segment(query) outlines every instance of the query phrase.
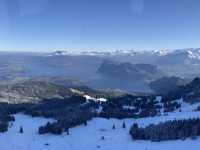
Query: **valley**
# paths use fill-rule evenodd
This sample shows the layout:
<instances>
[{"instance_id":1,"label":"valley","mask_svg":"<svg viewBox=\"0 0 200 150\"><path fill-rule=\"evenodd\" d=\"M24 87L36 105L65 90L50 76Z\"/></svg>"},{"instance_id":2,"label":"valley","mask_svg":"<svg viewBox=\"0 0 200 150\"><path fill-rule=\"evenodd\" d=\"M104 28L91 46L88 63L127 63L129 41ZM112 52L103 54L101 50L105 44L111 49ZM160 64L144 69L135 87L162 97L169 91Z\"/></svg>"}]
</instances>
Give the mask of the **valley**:
<instances>
[{"instance_id":1,"label":"valley","mask_svg":"<svg viewBox=\"0 0 200 150\"><path fill-rule=\"evenodd\" d=\"M132 54L119 52L115 54L86 53L82 54L72 54L60 52L50 54L6 54L2 63L8 65L2 65L0 72L3 78L0 78L0 148L8 150L22 149L42 149L57 150L68 149L72 150L85 149L105 149L110 150L126 148L128 150L134 147L140 150L154 150L165 147L166 150L170 149L174 147L184 149L191 147L196 150L199 140L200 132L198 124L189 128L179 128L172 133L174 124L183 123L189 126L192 122L197 122L200 117L200 79L197 74L194 76L182 76L176 73L170 76L170 72L166 73L165 66L156 65L155 62L139 61L137 59L138 55L145 58L148 53ZM172 52L163 54L157 53L152 53L151 56L163 58L176 52ZM137 61L135 62L123 61L123 57L128 55ZM24 71L18 70L12 71L18 66L23 66ZM198 59L195 57L184 57L184 61L187 59ZM168 127L169 135L163 134ZM5 141L5 139L10 139L9 145ZM167 66L170 66L173 71L173 65L169 63ZM8 56L15 59L4 59ZM116 57L121 58L116 61Z\"/></svg>"},{"instance_id":2,"label":"valley","mask_svg":"<svg viewBox=\"0 0 200 150\"><path fill-rule=\"evenodd\" d=\"M175 150L199 150L200 144L200 19L200 0L0 0L0 150Z\"/></svg>"}]
</instances>

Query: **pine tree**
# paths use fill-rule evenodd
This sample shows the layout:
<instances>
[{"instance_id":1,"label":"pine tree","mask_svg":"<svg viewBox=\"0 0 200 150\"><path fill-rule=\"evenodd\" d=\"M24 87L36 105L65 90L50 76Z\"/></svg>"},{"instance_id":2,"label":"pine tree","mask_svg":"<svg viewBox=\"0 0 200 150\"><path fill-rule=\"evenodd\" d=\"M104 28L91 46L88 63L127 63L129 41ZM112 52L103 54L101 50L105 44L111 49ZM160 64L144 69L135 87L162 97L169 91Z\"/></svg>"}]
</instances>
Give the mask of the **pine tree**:
<instances>
[{"instance_id":1,"label":"pine tree","mask_svg":"<svg viewBox=\"0 0 200 150\"><path fill-rule=\"evenodd\" d=\"M122 127L125 128L126 128L126 125L124 121Z\"/></svg>"},{"instance_id":2,"label":"pine tree","mask_svg":"<svg viewBox=\"0 0 200 150\"><path fill-rule=\"evenodd\" d=\"M100 138L103 140L105 140L105 137L103 136Z\"/></svg>"},{"instance_id":3,"label":"pine tree","mask_svg":"<svg viewBox=\"0 0 200 150\"><path fill-rule=\"evenodd\" d=\"M115 129L115 124L113 124L112 129L115 130L116 128Z\"/></svg>"},{"instance_id":4,"label":"pine tree","mask_svg":"<svg viewBox=\"0 0 200 150\"><path fill-rule=\"evenodd\" d=\"M66 131L67 135L69 135L69 128L67 128Z\"/></svg>"},{"instance_id":5,"label":"pine tree","mask_svg":"<svg viewBox=\"0 0 200 150\"><path fill-rule=\"evenodd\" d=\"M87 126L87 121L86 122L85 120L84 125Z\"/></svg>"},{"instance_id":6,"label":"pine tree","mask_svg":"<svg viewBox=\"0 0 200 150\"><path fill-rule=\"evenodd\" d=\"M21 125L19 132L22 133L23 133L23 127Z\"/></svg>"}]
</instances>

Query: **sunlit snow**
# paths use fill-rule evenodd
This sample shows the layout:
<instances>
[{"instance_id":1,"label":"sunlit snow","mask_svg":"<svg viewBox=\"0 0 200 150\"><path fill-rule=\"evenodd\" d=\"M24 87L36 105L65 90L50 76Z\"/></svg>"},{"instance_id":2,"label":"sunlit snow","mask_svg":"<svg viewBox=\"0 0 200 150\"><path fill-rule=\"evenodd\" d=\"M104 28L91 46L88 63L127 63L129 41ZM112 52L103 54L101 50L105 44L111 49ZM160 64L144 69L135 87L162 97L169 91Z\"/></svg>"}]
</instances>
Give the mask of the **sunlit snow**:
<instances>
[{"instance_id":1,"label":"sunlit snow","mask_svg":"<svg viewBox=\"0 0 200 150\"><path fill-rule=\"evenodd\" d=\"M129 127L133 124L131 123L137 122L141 126L145 126L151 123L158 123L162 121L187 118L200 117L200 112L183 112L181 113L177 112L175 113L171 113L167 116L163 116L150 118L140 119L126 119L122 120L114 119L109 119L95 118L88 122L88 126L78 126L70 130L70 135L66 135L66 133L59 135L52 135L48 134L44 135L38 135L37 131L39 126L45 124L46 122L52 120L41 118L32 118L28 116L21 114L15 115L16 121L14 122L12 127L10 127L8 132L0 134L0 149L3 150L93 150L97 149L110 150L120 150L124 149L129 150L135 149L140 150L166 150L177 149L186 150L190 149L193 150L197 150L200 146L200 139L194 140L188 139L184 141L179 140L177 141L169 141L157 143L158 142L142 141L133 141L129 134ZM19 130L20 126L23 126L24 133L20 135ZM122 125L124 121L126 124L126 129L122 129ZM112 128L113 124L115 124L116 128L114 131ZM103 135L105 138L103 141L101 138Z\"/></svg>"}]
</instances>

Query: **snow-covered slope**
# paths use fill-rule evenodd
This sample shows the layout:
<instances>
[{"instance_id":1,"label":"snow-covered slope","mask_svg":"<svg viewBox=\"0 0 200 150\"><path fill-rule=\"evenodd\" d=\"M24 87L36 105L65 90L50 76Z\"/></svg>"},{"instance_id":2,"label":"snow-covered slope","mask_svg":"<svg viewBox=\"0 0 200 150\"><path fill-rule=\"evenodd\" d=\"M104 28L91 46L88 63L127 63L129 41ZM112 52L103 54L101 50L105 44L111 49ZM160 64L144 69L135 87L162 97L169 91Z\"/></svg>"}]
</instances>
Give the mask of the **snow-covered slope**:
<instances>
[{"instance_id":1,"label":"snow-covered slope","mask_svg":"<svg viewBox=\"0 0 200 150\"><path fill-rule=\"evenodd\" d=\"M154 123L158 123L162 121L187 118L200 117L200 112L174 112L176 113L171 113L167 116L164 116L149 118L133 120L135 119L126 119L122 120L114 119L110 119L94 118L93 120L89 121L87 126L79 126L69 130L70 135L63 134L59 136L51 135L38 135L37 131L39 126L44 124L48 121L52 121L52 120L40 118L33 118L20 114L15 115L16 121L14 122L12 127L10 127L8 132L0 134L0 149L3 150L41 150L92 150L98 149L109 150L120 150L124 149L129 150L135 149L140 150L169 150L174 149L189 150L198 150L200 146L200 139L194 140L188 139L184 141L179 140L177 141L156 142L142 141L133 141L129 133L129 127L135 122L141 126L145 126ZM24 133L20 135L19 130L20 126L23 126ZM122 129L122 125L124 121L126 124L126 129ZM113 124L115 124L116 128L114 131L112 128ZM102 140L102 136L104 136L105 140Z\"/></svg>"}]
</instances>

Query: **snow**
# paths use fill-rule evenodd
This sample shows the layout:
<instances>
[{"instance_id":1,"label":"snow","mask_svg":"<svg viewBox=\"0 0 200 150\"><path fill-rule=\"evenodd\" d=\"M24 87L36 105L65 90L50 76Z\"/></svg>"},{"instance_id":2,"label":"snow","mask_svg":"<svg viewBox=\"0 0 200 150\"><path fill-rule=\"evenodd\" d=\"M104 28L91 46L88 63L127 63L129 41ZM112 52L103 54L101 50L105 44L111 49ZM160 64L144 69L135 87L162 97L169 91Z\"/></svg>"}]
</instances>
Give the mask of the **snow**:
<instances>
[{"instance_id":1,"label":"snow","mask_svg":"<svg viewBox=\"0 0 200 150\"><path fill-rule=\"evenodd\" d=\"M197 51L198 50L194 51L188 50L187 53L188 53L188 57L192 59L200 59L200 51L199 50Z\"/></svg>"},{"instance_id":2,"label":"snow","mask_svg":"<svg viewBox=\"0 0 200 150\"><path fill-rule=\"evenodd\" d=\"M133 57L138 55L142 55L149 54L161 57L164 56L166 56L172 54L176 55L183 54L187 54L188 58L192 59L196 59L199 60L200 58L200 49L198 48L189 48L185 49L169 49L151 50L135 50L131 49L125 50L108 50L110 51L104 50L84 51L80 51L64 50L60 50L50 53L45 53L44 56L52 57L53 56L81 56L79 55L88 56L131 56Z\"/></svg>"},{"instance_id":3,"label":"snow","mask_svg":"<svg viewBox=\"0 0 200 150\"><path fill-rule=\"evenodd\" d=\"M104 98L97 98L97 101L104 102L106 102L108 100Z\"/></svg>"},{"instance_id":4,"label":"snow","mask_svg":"<svg viewBox=\"0 0 200 150\"><path fill-rule=\"evenodd\" d=\"M173 52L173 50L166 49L162 49L160 50L156 50L152 51L153 54L157 54L159 56L164 56L169 54Z\"/></svg>"},{"instance_id":5,"label":"snow","mask_svg":"<svg viewBox=\"0 0 200 150\"><path fill-rule=\"evenodd\" d=\"M127 109L134 110L136 108L133 106L124 105L123 108L123 109Z\"/></svg>"},{"instance_id":6,"label":"snow","mask_svg":"<svg viewBox=\"0 0 200 150\"><path fill-rule=\"evenodd\" d=\"M178 99L180 100L175 100L180 103L181 103L181 111L185 112L189 112L194 111L196 110L199 105L200 107L200 103L198 103L190 104L184 101L182 100L184 99Z\"/></svg>"},{"instance_id":7,"label":"snow","mask_svg":"<svg viewBox=\"0 0 200 150\"><path fill-rule=\"evenodd\" d=\"M37 133L38 129L39 126L44 124L48 121L53 121L40 118L36 118L32 119L31 117L20 114L19 114L15 116L17 121L13 122L13 125L10 129L9 127L9 131L5 133L1 133L0 136L0 149L3 150L30 150L36 148L43 149L41 148L44 147L39 145L40 140L42 140L38 135ZM25 133L24 134L20 134L19 132L20 126L22 126Z\"/></svg>"},{"instance_id":8,"label":"snow","mask_svg":"<svg viewBox=\"0 0 200 150\"><path fill-rule=\"evenodd\" d=\"M198 150L200 146L200 139L194 140L188 139L184 141L179 140L175 141L169 141L157 143L158 142L142 141L133 141L129 134L129 128L134 122L139 124L140 126L144 126L148 125L152 123L156 124L162 121L177 119L191 118L196 117L200 117L200 112L176 112L172 113L169 113L168 116L162 116L150 118L138 119L125 119L121 120L115 119L111 119L95 118L88 122L88 126L78 126L70 130L70 135L66 135L66 133L59 135L52 135L48 134L44 135L39 135L37 132L39 126L44 124L49 121L53 121L53 120L41 118L32 118L28 116L21 114L15 115L16 120L11 127L8 132L0 134L0 150L35 150L37 149L42 150L92 150L98 149L109 150L120 150L124 149L129 150L135 149L140 150L168 150L172 149L191 150ZM23 126L24 133L20 135L19 130L20 126ZM124 121L126 124L126 129L122 129L122 125ZM114 123L116 128L114 131L112 128ZM101 138L103 135L105 138L103 141Z\"/></svg>"},{"instance_id":9,"label":"snow","mask_svg":"<svg viewBox=\"0 0 200 150\"><path fill-rule=\"evenodd\" d=\"M99 106L98 110L97 108L96 111L99 115L102 111L103 109L103 107L102 106Z\"/></svg>"},{"instance_id":10,"label":"snow","mask_svg":"<svg viewBox=\"0 0 200 150\"><path fill-rule=\"evenodd\" d=\"M106 102L108 100L104 98L95 98L88 95L84 95L84 98L85 96L86 100L90 100L102 102Z\"/></svg>"}]
</instances>

